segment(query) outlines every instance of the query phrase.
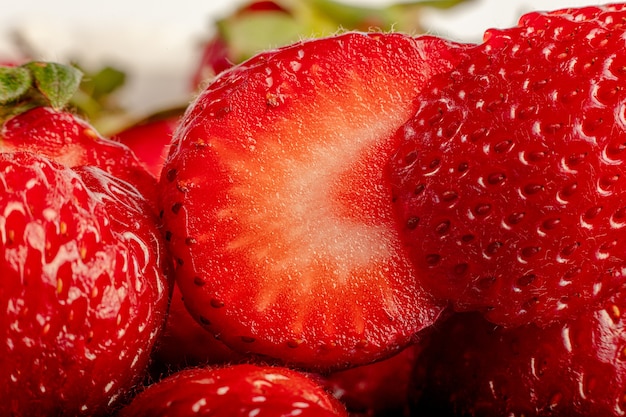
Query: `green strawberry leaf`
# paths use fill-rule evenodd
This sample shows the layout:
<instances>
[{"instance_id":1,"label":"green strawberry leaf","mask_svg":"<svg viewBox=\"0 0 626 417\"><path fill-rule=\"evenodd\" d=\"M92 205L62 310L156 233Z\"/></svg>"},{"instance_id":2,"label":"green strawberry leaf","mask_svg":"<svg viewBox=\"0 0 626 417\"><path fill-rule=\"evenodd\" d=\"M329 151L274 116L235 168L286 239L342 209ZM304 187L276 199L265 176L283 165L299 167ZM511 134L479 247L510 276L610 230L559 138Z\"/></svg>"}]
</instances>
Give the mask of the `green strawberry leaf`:
<instances>
[{"instance_id":1,"label":"green strawberry leaf","mask_svg":"<svg viewBox=\"0 0 626 417\"><path fill-rule=\"evenodd\" d=\"M126 74L118 69L110 66L106 66L94 72L89 72L81 68L81 69L85 75L81 83L80 89L88 94L96 100L101 99L116 91L124 85L126 81Z\"/></svg>"},{"instance_id":2,"label":"green strawberry leaf","mask_svg":"<svg viewBox=\"0 0 626 417\"><path fill-rule=\"evenodd\" d=\"M56 109L63 109L77 92L80 86L83 72L72 66L57 63L32 61L18 66L0 66L0 125L8 118L39 106L50 106Z\"/></svg>"},{"instance_id":3,"label":"green strawberry leaf","mask_svg":"<svg viewBox=\"0 0 626 417\"><path fill-rule=\"evenodd\" d=\"M0 106L10 102L16 101L26 93L32 84L32 80L30 72L26 69L21 67L0 67Z\"/></svg>"},{"instance_id":4,"label":"green strawberry leaf","mask_svg":"<svg viewBox=\"0 0 626 417\"><path fill-rule=\"evenodd\" d=\"M82 76L82 72L74 67L57 63L45 62L31 62L23 65L30 70L39 91L49 102L52 107L58 109L63 108L71 99L80 86Z\"/></svg>"},{"instance_id":5,"label":"green strawberry leaf","mask_svg":"<svg viewBox=\"0 0 626 417\"><path fill-rule=\"evenodd\" d=\"M250 13L238 16L218 23L222 34L228 42L231 55L235 62L241 62L259 52L271 47L277 47L297 41L303 28L290 16L278 11L270 11L262 13Z\"/></svg>"},{"instance_id":6,"label":"green strawberry leaf","mask_svg":"<svg viewBox=\"0 0 626 417\"><path fill-rule=\"evenodd\" d=\"M119 104L117 93L126 84L126 74L117 68L106 66L92 70L83 68L78 64L74 65L84 73L80 86L68 104L74 112L87 119L98 131L106 136L116 131L127 124L129 119L128 112Z\"/></svg>"}]
</instances>

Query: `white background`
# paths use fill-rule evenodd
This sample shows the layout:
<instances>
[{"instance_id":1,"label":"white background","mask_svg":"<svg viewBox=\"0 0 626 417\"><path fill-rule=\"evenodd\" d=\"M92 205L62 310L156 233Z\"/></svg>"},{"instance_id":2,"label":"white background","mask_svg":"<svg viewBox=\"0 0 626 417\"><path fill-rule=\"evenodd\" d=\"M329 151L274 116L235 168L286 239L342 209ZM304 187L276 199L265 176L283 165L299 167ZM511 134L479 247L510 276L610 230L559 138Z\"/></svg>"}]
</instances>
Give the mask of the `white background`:
<instances>
[{"instance_id":1,"label":"white background","mask_svg":"<svg viewBox=\"0 0 626 417\"><path fill-rule=\"evenodd\" d=\"M14 58L18 53L15 33L31 48L35 58L62 61L78 58L84 65L96 67L105 64L113 65L127 71L129 77L123 100L129 110L141 113L160 109L180 102L188 97L188 79L196 61L200 43L210 36L213 20L233 11L243 0L179 0L175 1L153 0L21 0L13 1L3 0L6 4L0 6L0 60ZM514 25L521 14L531 10L557 9L563 7L601 4L604 2L579 0L474 0L446 12L437 11L425 15L422 23L432 33L455 40L479 42L484 29ZM381 5L392 3L386 0L342 0L355 4Z\"/></svg>"}]
</instances>

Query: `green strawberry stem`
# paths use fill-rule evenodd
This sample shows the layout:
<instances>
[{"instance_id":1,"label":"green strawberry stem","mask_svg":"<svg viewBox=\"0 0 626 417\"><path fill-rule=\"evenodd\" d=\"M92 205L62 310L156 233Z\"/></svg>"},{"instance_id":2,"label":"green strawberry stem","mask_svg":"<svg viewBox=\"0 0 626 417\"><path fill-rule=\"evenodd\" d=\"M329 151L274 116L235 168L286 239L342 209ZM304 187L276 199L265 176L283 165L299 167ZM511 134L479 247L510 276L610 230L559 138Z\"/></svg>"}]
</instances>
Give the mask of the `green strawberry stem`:
<instances>
[{"instance_id":1,"label":"green strawberry stem","mask_svg":"<svg viewBox=\"0 0 626 417\"><path fill-rule=\"evenodd\" d=\"M7 66L0 67L0 118L4 119L9 116L21 113L31 108L44 105L59 109L65 108L79 87L83 76L82 72L73 66L50 62L33 61L22 65L13 67Z\"/></svg>"},{"instance_id":2,"label":"green strawberry stem","mask_svg":"<svg viewBox=\"0 0 626 417\"><path fill-rule=\"evenodd\" d=\"M113 67L105 67L93 72L87 71L74 64L68 65L51 62L32 61L19 66L0 66L0 124L10 117L40 106L49 106L61 111L68 108L88 120L101 133L108 134L117 130L129 123L129 118L126 112L116 104L113 94L124 85L126 78L125 73Z\"/></svg>"}]
</instances>

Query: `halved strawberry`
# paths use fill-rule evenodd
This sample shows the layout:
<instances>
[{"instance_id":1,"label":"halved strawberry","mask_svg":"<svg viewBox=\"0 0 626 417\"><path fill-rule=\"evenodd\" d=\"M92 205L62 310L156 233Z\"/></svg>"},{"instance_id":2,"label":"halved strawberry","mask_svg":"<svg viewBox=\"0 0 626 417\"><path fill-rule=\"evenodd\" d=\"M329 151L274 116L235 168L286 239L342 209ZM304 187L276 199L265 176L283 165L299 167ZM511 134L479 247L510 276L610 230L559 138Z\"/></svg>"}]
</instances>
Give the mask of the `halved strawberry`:
<instances>
[{"instance_id":1,"label":"halved strawberry","mask_svg":"<svg viewBox=\"0 0 626 417\"><path fill-rule=\"evenodd\" d=\"M402 34L348 33L334 37L303 42L259 55L219 77L190 106L177 131L160 182L162 214L171 250L177 264L177 280L186 304L196 320L235 350L268 356L296 366L323 368L362 364L389 355L407 345L417 332L433 323L442 309L422 288L400 242L390 203L391 193L382 169L395 146L393 134L413 113L422 84L435 73L450 70L455 63L456 45L432 37L414 38Z\"/></svg>"},{"instance_id":2,"label":"halved strawberry","mask_svg":"<svg viewBox=\"0 0 626 417\"><path fill-rule=\"evenodd\" d=\"M196 416L231 417L272 417L279 416L346 417L347 413L341 403L324 390L317 382L305 375L287 368L242 364L238 365L211 368L207 367L187 369L174 374L148 387L120 412L119 417Z\"/></svg>"}]
</instances>

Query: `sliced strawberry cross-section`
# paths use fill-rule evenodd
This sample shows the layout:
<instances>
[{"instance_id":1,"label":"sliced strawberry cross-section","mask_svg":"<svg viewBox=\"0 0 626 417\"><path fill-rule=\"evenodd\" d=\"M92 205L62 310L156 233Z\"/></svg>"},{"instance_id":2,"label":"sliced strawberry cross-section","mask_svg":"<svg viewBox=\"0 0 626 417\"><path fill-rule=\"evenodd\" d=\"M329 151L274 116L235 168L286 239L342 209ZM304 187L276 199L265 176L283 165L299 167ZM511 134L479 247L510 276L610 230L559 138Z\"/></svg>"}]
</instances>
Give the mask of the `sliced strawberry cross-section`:
<instances>
[{"instance_id":1,"label":"sliced strawberry cross-section","mask_svg":"<svg viewBox=\"0 0 626 417\"><path fill-rule=\"evenodd\" d=\"M453 49L461 47L431 37L413 38L401 34L347 33L336 37L304 42L259 55L219 77L192 103L177 132L159 184L167 239L177 264L177 279L189 310L200 323L236 350L271 357L296 366L323 368L368 362L399 350L419 331L432 323L442 310L419 285L397 233L390 202L391 195L383 168L394 147L394 132L413 114L419 89L433 73L450 70L454 63Z\"/></svg>"}]
</instances>

